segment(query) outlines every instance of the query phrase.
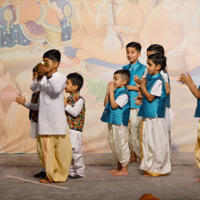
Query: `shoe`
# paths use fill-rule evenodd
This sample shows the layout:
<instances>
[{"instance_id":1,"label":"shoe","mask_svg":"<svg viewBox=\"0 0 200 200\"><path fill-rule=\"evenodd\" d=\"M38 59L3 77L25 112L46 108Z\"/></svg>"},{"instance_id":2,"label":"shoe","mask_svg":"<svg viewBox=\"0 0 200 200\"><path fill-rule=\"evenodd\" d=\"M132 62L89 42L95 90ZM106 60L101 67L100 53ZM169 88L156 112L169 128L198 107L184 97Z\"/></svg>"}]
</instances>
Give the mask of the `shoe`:
<instances>
[{"instance_id":1,"label":"shoe","mask_svg":"<svg viewBox=\"0 0 200 200\"><path fill-rule=\"evenodd\" d=\"M77 174L73 176L72 175L71 179L75 179L84 178L84 177Z\"/></svg>"},{"instance_id":2,"label":"shoe","mask_svg":"<svg viewBox=\"0 0 200 200\"><path fill-rule=\"evenodd\" d=\"M34 175L34 177L46 178L46 173L42 171L39 173Z\"/></svg>"},{"instance_id":3,"label":"shoe","mask_svg":"<svg viewBox=\"0 0 200 200\"><path fill-rule=\"evenodd\" d=\"M68 179L71 179L73 177L70 175L68 175Z\"/></svg>"}]
</instances>

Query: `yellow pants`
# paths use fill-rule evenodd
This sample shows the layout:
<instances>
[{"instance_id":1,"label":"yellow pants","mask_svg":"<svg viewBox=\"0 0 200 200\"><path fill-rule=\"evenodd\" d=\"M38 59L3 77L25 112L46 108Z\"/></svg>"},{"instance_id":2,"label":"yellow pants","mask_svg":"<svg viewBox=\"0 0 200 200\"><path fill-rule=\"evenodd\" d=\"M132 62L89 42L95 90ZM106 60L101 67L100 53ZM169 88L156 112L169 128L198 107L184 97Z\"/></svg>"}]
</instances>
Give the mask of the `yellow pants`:
<instances>
[{"instance_id":1,"label":"yellow pants","mask_svg":"<svg viewBox=\"0 0 200 200\"><path fill-rule=\"evenodd\" d=\"M198 133L197 140L194 152L195 156L196 164L199 170L200 170L200 121L199 119L198 126Z\"/></svg>"},{"instance_id":2,"label":"yellow pants","mask_svg":"<svg viewBox=\"0 0 200 200\"><path fill-rule=\"evenodd\" d=\"M70 141L69 137L69 133L65 135L38 135L37 142L37 147L38 157L41 164L45 169L48 178L50 182L63 182L67 180L68 175L72 158L72 150Z\"/></svg>"}]
</instances>

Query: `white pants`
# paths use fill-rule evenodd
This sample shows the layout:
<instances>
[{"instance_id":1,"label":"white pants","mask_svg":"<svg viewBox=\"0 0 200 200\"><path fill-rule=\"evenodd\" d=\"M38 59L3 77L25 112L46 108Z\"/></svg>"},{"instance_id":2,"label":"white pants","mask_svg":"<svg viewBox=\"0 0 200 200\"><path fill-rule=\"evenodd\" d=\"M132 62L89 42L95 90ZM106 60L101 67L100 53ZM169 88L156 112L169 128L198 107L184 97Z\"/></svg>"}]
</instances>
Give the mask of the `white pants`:
<instances>
[{"instance_id":1,"label":"white pants","mask_svg":"<svg viewBox=\"0 0 200 200\"><path fill-rule=\"evenodd\" d=\"M145 171L149 174L153 176L165 175L166 174L170 173L171 169L170 155L169 140L169 135L167 129L166 121L165 118L143 118L141 127L142 141L141 140L142 145L142 149L141 153L142 157L142 161L140 167L140 169Z\"/></svg>"},{"instance_id":2,"label":"white pants","mask_svg":"<svg viewBox=\"0 0 200 200\"><path fill-rule=\"evenodd\" d=\"M173 120L173 112L171 108L166 108L165 119L166 119L168 134L169 132L169 139L170 151L172 149L171 144L172 146L171 137L171 131Z\"/></svg>"},{"instance_id":3,"label":"white pants","mask_svg":"<svg viewBox=\"0 0 200 200\"><path fill-rule=\"evenodd\" d=\"M129 133L130 133L129 137L129 141L131 153L135 153L137 157L141 157L140 140L140 132L141 120L142 118L138 116L139 109L132 108L131 110L130 108L130 115L129 122L130 120L129 129Z\"/></svg>"},{"instance_id":4,"label":"white pants","mask_svg":"<svg viewBox=\"0 0 200 200\"><path fill-rule=\"evenodd\" d=\"M82 151L82 133L79 131L73 130L71 128L69 133L72 149L73 153L72 158L72 162L70 168L69 174L70 176L79 175L83 177L85 177L85 165L83 160Z\"/></svg>"},{"instance_id":5,"label":"white pants","mask_svg":"<svg viewBox=\"0 0 200 200\"><path fill-rule=\"evenodd\" d=\"M117 164L119 162L123 167L127 165L128 165L130 157L130 153L128 141L128 134L129 136L128 128L127 126L119 125L108 124L108 128L109 132L108 138L111 150L112 150L113 157Z\"/></svg>"}]
</instances>

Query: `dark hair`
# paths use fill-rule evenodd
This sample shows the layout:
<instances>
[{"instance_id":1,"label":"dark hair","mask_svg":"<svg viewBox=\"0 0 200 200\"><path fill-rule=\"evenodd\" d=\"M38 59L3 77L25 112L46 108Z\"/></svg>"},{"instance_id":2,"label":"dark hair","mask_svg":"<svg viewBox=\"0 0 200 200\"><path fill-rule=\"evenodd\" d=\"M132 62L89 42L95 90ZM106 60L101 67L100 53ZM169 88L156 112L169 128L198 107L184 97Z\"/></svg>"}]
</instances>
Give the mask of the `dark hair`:
<instances>
[{"instance_id":1,"label":"dark hair","mask_svg":"<svg viewBox=\"0 0 200 200\"><path fill-rule=\"evenodd\" d=\"M43 57L44 58L42 59L47 58L53 61L54 62L60 62L61 58L61 55L59 51L55 49L51 49L53 50L50 50L44 53Z\"/></svg>"},{"instance_id":2,"label":"dark hair","mask_svg":"<svg viewBox=\"0 0 200 200\"><path fill-rule=\"evenodd\" d=\"M75 72L76 73L71 73L67 75L67 79L70 79L73 85L77 85L78 86L78 90L79 92L82 87L84 82L83 76L82 78L82 75L79 74Z\"/></svg>"},{"instance_id":3,"label":"dark hair","mask_svg":"<svg viewBox=\"0 0 200 200\"><path fill-rule=\"evenodd\" d=\"M155 51L153 52L158 53L164 55L165 54L163 46L162 46L158 44L154 44L150 45L147 49L147 51Z\"/></svg>"},{"instance_id":4,"label":"dark hair","mask_svg":"<svg viewBox=\"0 0 200 200\"><path fill-rule=\"evenodd\" d=\"M120 75L122 79L123 80L127 80L127 85L130 79L130 74L129 70L121 69L116 71L115 70L114 75L116 74L120 74Z\"/></svg>"},{"instance_id":5,"label":"dark hair","mask_svg":"<svg viewBox=\"0 0 200 200\"><path fill-rule=\"evenodd\" d=\"M160 64L161 66L161 70L166 71L165 69L166 67L166 62L167 60L165 56L161 54L157 54L159 53L155 54L152 54L148 56L148 59L152 60L152 61L156 66Z\"/></svg>"},{"instance_id":6,"label":"dark hair","mask_svg":"<svg viewBox=\"0 0 200 200\"><path fill-rule=\"evenodd\" d=\"M136 51L141 52L141 47L140 43L136 42L131 42L126 45L126 50L128 47L132 47L136 49Z\"/></svg>"},{"instance_id":7,"label":"dark hair","mask_svg":"<svg viewBox=\"0 0 200 200\"><path fill-rule=\"evenodd\" d=\"M38 72L38 63L32 70L33 74L34 73Z\"/></svg>"}]
</instances>

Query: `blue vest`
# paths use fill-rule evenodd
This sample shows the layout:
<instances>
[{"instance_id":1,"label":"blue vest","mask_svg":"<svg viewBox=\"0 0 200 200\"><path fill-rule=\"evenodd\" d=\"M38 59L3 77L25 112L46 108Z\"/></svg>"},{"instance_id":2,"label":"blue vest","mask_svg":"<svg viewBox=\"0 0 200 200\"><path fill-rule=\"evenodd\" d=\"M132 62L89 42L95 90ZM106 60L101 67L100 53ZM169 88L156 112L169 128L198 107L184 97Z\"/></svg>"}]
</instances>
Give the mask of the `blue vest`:
<instances>
[{"instance_id":1,"label":"blue vest","mask_svg":"<svg viewBox=\"0 0 200 200\"><path fill-rule=\"evenodd\" d=\"M136 86L136 84L134 80L134 76L137 75L140 79L142 75L143 77L144 71L145 73L146 66L142 64L138 61L137 63L133 64L134 65L129 64L123 67L123 69L129 70L130 74L130 80L128 84L128 85L135 86ZM136 105L135 102L137 100L133 98L136 98L138 96L138 92L136 91L131 90L129 91L130 95L130 104L131 108L140 108L140 105Z\"/></svg>"},{"instance_id":2,"label":"blue vest","mask_svg":"<svg viewBox=\"0 0 200 200\"><path fill-rule=\"evenodd\" d=\"M128 100L128 101L123 108L121 108L119 107L113 110L111 106L110 101L107 104L102 115L101 120L102 121L107 123L119 125L123 124L124 126L128 126L128 124L130 113L130 100ZM124 94L127 94L129 98L129 92L126 87L121 87L123 88L119 88L114 91L114 98L115 100L120 96Z\"/></svg>"},{"instance_id":3,"label":"blue vest","mask_svg":"<svg viewBox=\"0 0 200 200\"><path fill-rule=\"evenodd\" d=\"M197 99L197 106L194 117L200 117L200 99ZM200 89L200 85L198 89L199 91Z\"/></svg>"},{"instance_id":4,"label":"blue vest","mask_svg":"<svg viewBox=\"0 0 200 200\"><path fill-rule=\"evenodd\" d=\"M147 85L146 87L148 92L150 93L153 86L156 82L157 80L161 80L162 82L162 93L160 97L158 97L156 96L154 100L151 102L148 101L144 95L143 98L142 104L139 111L138 116L144 117L147 118L157 118L155 117L161 118L165 118L166 102L166 96L165 83L163 78L160 73L159 73L155 75L150 77L150 75L147 80Z\"/></svg>"}]
</instances>

